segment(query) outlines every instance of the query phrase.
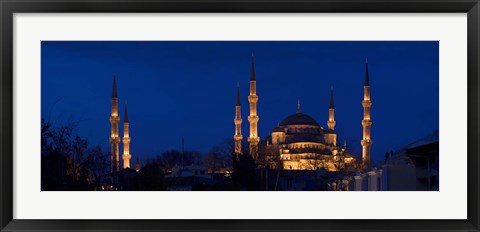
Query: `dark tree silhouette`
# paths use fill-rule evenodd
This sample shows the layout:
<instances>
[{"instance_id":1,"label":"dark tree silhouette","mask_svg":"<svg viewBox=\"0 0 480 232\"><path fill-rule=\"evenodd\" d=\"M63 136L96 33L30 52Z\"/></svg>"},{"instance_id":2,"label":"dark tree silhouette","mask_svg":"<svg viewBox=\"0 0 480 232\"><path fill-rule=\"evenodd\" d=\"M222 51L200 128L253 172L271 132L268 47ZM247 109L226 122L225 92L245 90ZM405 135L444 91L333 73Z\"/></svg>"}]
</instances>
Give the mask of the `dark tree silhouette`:
<instances>
[{"instance_id":1,"label":"dark tree silhouette","mask_svg":"<svg viewBox=\"0 0 480 232\"><path fill-rule=\"evenodd\" d=\"M88 141L73 133L75 124L71 123L54 128L51 123L47 122L42 119L41 124L41 187L43 191L54 190L93 190L99 183L102 176L106 173L108 165L108 155L104 154L99 146L92 148L88 146Z\"/></svg>"},{"instance_id":2,"label":"dark tree silhouette","mask_svg":"<svg viewBox=\"0 0 480 232\"><path fill-rule=\"evenodd\" d=\"M224 140L224 142L220 144L213 146L205 155L202 161L202 163L208 167L213 170L217 170L220 168L224 168L228 170L232 170L232 163L231 154L233 153L234 149L234 143L232 139L227 139L229 140Z\"/></svg>"},{"instance_id":3,"label":"dark tree silhouette","mask_svg":"<svg viewBox=\"0 0 480 232\"><path fill-rule=\"evenodd\" d=\"M237 185L238 188L246 190L257 190L256 185L255 179L256 175L256 166L255 161L251 155L247 153L243 153L243 154L239 156L236 154L232 154L232 162L234 170L233 175L232 173L232 178Z\"/></svg>"},{"instance_id":4,"label":"dark tree silhouette","mask_svg":"<svg viewBox=\"0 0 480 232\"><path fill-rule=\"evenodd\" d=\"M269 169L283 169L283 163L280 157L279 149L278 145L272 145L271 144L272 148L268 148L265 146L260 146L259 148L259 152L257 157L256 162L258 168Z\"/></svg>"},{"instance_id":5,"label":"dark tree silhouette","mask_svg":"<svg viewBox=\"0 0 480 232\"><path fill-rule=\"evenodd\" d=\"M187 151L183 152L176 150L170 150L162 153L154 158L151 162L156 164L160 166L164 173L171 172L174 167L179 166L186 166L190 165L199 164L201 160L202 156L200 152L194 151Z\"/></svg>"},{"instance_id":6,"label":"dark tree silhouette","mask_svg":"<svg viewBox=\"0 0 480 232\"><path fill-rule=\"evenodd\" d=\"M149 163L144 166L140 170L134 178L134 190L143 191L159 191L166 190L167 185L164 178L164 173L159 165L154 163Z\"/></svg>"}]
</instances>

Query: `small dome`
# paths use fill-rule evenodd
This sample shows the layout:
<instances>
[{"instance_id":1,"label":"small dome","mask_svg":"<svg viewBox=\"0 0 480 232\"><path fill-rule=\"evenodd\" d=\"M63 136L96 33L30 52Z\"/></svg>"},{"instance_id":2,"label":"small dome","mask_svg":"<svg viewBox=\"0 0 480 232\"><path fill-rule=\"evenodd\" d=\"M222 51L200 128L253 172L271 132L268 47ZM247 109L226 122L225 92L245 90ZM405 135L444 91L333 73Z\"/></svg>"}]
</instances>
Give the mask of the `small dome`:
<instances>
[{"instance_id":1,"label":"small dome","mask_svg":"<svg viewBox=\"0 0 480 232\"><path fill-rule=\"evenodd\" d=\"M280 126L297 125L310 125L319 126L319 124L311 117L305 114L301 113L297 113L287 117L279 124Z\"/></svg>"}]
</instances>

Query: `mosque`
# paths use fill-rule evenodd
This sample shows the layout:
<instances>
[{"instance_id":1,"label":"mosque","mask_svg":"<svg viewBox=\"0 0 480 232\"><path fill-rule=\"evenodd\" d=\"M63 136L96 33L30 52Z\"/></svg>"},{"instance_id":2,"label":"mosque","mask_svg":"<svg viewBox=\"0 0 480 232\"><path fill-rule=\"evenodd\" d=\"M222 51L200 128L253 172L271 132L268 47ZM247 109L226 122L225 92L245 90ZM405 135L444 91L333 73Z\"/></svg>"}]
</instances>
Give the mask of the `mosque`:
<instances>
[{"instance_id":1,"label":"mosque","mask_svg":"<svg viewBox=\"0 0 480 232\"><path fill-rule=\"evenodd\" d=\"M250 149L248 153L255 159L262 155L267 156L271 156L266 160L280 160L283 169L296 170L315 170L323 168L329 171L335 171L356 165L356 160L354 156L346 152L346 146L342 147L337 145L337 135L335 129L336 122L334 116L335 111L334 104L333 86L331 90L329 109L329 117L327 121L327 129L325 129L313 118L306 114L302 113L299 101L297 112L288 116L280 122L266 138L261 141L258 133L257 126L259 121L259 117L257 113L257 104L259 97L256 93L256 81L254 60L254 56L252 52L252 57L250 77L250 94L248 98L250 109L248 117L249 129L248 143ZM363 139L361 140L362 150L362 159L361 166L365 167L370 164L370 150L372 143L370 135L371 124L370 111L372 103L370 99L370 88L368 66L368 61L366 61L366 69L364 87L364 95L362 103L364 110L364 114L362 122L363 130ZM241 130L242 121L239 88L237 85L237 91L234 122L235 126L234 140L235 144L234 153L238 156L245 154L242 150L242 144L243 136Z\"/></svg>"},{"instance_id":2,"label":"mosque","mask_svg":"<svg viewBox=\"0 0 480 232\"><path fill-rule=\"evenodd\" d=\"M335 129L336 122L334 116L335 112L333 87L331 91L329 109L329 116L327 122L327 129L323 128L314 118L302 112L299 101L297 112L282 120L265 139L261 140L257 128L259 121L259 116L257 112L257 104L259 97L256 93L256 82L254 56L252 52L250 79L250 93L248 97L249 109L248 121L249 125L249 135L247 139L249 146L249 152L242 151L242 145L243 137L241 129L243 121L241 113L240 94L238 85L237 91L234 122L235 126L234 141L234 152L237 156L248 154L257 159L261 156L270 156L265 160L280 160L283 169L294 170L315 170L323 168L329 171L337 171L356 164L358 162L353 155L348 153L345 146L341 147L337 145L337 135ZM109 141L111 146L111 173L120 172L120 142L123 142L123 153L121 157L123 162L123 170L134 170L138 171L141 167L138 158L134 169L129 165L132 158L130 151L130 143L128 113L126 101L123 122L123 139L119 135L119 125L120 119L118 105L118 96L116 82L116 77L114 73L111 103L111 114L110 118L111 130ZM362 156L361 165L365 167L370 165L370 150L372 143L370 132L372 122L370 116L370 110L372 103L370 97L370 88L368 66L368 60L366 66L364 88L364 95L362 103L364 110L363 120L361 121L363 129L363 138L360 142L362 146Z\"/></svg>"}]
</instances>

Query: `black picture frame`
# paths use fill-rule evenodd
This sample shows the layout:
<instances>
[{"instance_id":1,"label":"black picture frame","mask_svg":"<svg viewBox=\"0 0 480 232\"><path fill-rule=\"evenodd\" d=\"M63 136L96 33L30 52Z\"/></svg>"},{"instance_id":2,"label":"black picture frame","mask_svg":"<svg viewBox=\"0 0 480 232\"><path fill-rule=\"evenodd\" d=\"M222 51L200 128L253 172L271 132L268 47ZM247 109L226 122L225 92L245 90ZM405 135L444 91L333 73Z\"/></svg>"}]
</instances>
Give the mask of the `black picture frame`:
<instances>
[{"instance_id":1,"label":"black picture frame","mask_svg":"<svg viewBox=\"0 0 480 232\"><path fill-rule=\"evenodd\" d=\"M480 5L478 0L338 0L198 0L86 0L82 1L52 0L0 0L1 14L1 54L0 58L1 82L0 107L1 111L0 126L0 227L2 231L156 231L232 231L369 231L373 230L386 231L390 230L405 231L479 231L479 166L478 134L480 129L478 116L479 108L479 26ZM13 13L52 13L96 12L100 13L111 12L166 12L170 13L195 12L242 12L283 13L288 12L301 13L324 12L332 13L359 12L371 13L376 12L390 13L419 12L439 13L452 12L461 12L468 13L468 163L468 220L462 220L21 220L13 219L13 120L13 39Z\"/></svg>"}]
</instances>

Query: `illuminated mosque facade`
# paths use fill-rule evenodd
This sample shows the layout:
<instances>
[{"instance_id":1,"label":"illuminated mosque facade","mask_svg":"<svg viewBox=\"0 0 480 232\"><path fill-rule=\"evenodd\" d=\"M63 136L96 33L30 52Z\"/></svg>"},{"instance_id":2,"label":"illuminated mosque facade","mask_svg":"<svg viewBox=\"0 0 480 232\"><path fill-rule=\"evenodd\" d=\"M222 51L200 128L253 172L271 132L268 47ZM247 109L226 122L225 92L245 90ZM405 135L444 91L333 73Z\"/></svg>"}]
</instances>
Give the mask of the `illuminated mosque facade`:
<instances>
[{"instance_id":1,"label":"illuminated mosque facade","mask_svg":"<svg viewBox=\"0 0 480 232\"><path fill-rule=\"evenodd\" d=\"M280 160L283 169L292 170L315 170L322 168L328 171L336 171L357 165L356 158L346 151L346 145L340 147L337 143L337 135L335 129L336 122L335 119L334 94L332 86L330 97L329 114L327 122L327 129L325 129L312 117L302 112L299 100L297 112L288 116L280 122L267 137L261 141L258 133L257 126L259 121L259 117L257 113L257 103L260 97L256 95L256 82L254 57L252 52L252 57L250 79L250 94L248 98L250 108L248 117L249 129L248 141L250 150L248 152L242 151L242 143L243 137L241 129L242 121L239 88L237 84L237 89L234 124L235 124L234 143L235 141L234 151L237 156L248 154L255 159L262 155L267 156L266 160ZM368 66L368 61L366 61L366 67L364 87L364 95L362 103L364 110L363 121L362 119L363 134L361 142L362 148L362 159L361 166L366 167L370 165L370 151L372 143L370 130L372 123L370 116L370 110L372 103L370 97L370 88Z\"/></svg>"}]
</instances>

